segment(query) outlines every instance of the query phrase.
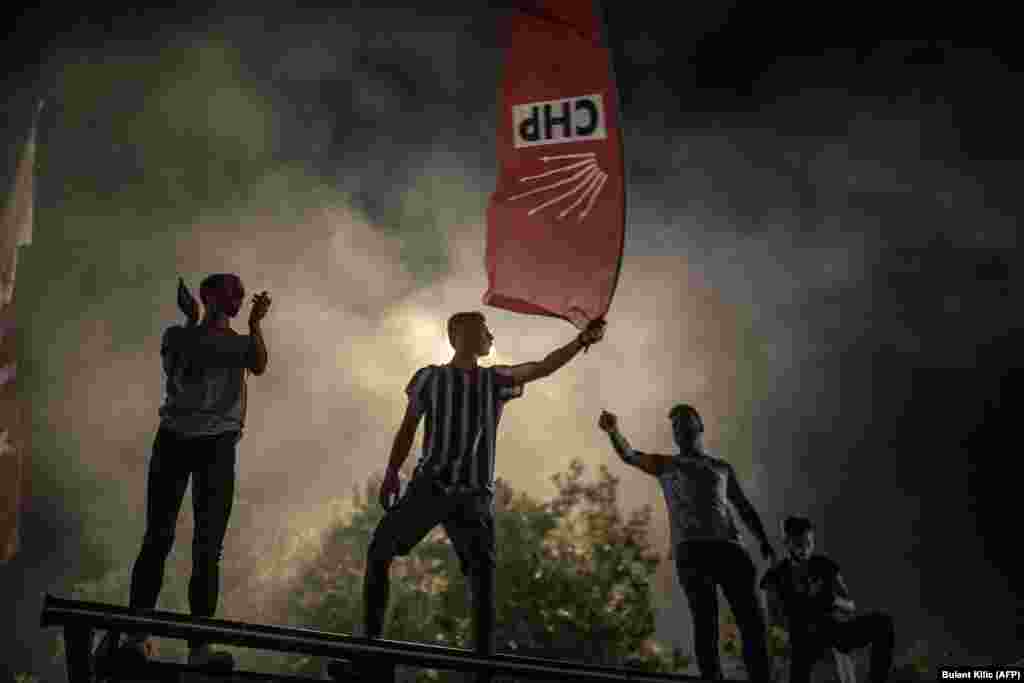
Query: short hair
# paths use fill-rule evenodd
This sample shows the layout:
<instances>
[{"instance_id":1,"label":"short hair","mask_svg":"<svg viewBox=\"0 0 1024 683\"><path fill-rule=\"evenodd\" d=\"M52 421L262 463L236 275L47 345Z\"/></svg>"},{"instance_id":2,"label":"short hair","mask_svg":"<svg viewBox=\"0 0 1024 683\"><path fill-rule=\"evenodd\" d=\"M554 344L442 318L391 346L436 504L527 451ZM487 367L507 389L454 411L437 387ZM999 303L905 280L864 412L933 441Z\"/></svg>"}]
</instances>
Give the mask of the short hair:
<instances>
[{"instance_id":1,"label":"short hair","mask_svg":"<svg viewBox=\"0 0 1024 683\"><path fill-rule=\"evenodd\" d=\"M700 426L700 430L704 431L704 423L698 411L692 406L688 404L678 404L670 410L668 415L669 419L674 421L678 417L684 416L696 418Z\"/></svg>"},{"instance_id":2,"label":"short hair","mask_svg":"<svg viewBox=\"0 0 1024 683\"><path fill-rule=\"evenodd\" d=\"M476 320L482 322L485 320L483 313L476 311L469 311L465 312L459 312L454 314L448 319L447 326L448 337L450 343L454 348L454 336L457 329L470 320Z\"/></svg>"},{"instance_id":3,"label":"short hair","mask_svg":"<svg viewBox=\"0 0 1024 683\"><path fill-rule=\"evenodd\" d=\"M782 528L783 532L786 537L793 537L800 536L808 532L814 532L814 524L810 519L804 516L796 515L786 516L782 522Z\"/></svg>"},{"instance_id":4,"label":"short hair","mask_svg":"<svg viewBox=\"0 0 1024 683\"><path fill-rule=\"evenodd\" d=\"M210 295L217 291L221 291L229 281L241 282L241 278L238 275L230 273L216 273L209 275L203 279L200 285L200 298L203 304L207 304Z\"/></svg>"}]
</instances>

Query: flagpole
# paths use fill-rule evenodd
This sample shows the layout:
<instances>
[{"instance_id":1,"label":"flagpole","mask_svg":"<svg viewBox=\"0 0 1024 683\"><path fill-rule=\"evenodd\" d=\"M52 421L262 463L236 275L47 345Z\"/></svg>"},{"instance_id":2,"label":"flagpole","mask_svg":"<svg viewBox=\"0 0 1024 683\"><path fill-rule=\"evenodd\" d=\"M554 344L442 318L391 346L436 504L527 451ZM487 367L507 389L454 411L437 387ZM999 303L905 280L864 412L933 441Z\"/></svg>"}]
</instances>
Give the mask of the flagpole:
<instances>
[{"instance_id":1,"label":"flagpole","mask_svg":"<svg viewBox=\"0 0 1024 683\"><path fill-rule=\"evenodd\" d=\"M621 162L620 175L623 184L622 191L622 207L623 241L609 298L610 303L617 288L623 261L628 211L628 178L627 173L628 167L625 154L622 97L616 75L614 63L614 53L610 39L610 32L606 5L600 0L594 0L595 9L595 16L599 18L603 41L606 47L608 55L608 65L611 83L616 100L617 125L619 133L618 138L620 164Z\"/></svg>"}]
</instances>

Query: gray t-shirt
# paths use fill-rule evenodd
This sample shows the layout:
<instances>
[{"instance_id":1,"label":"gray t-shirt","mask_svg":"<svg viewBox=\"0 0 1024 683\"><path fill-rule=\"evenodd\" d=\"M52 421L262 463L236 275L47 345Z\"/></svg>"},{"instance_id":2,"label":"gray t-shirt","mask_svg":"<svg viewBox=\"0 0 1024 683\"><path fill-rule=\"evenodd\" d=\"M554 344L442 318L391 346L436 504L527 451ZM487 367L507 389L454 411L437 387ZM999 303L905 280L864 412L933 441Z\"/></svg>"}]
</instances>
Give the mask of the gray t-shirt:
<instances>
[{"instance_id":1,"label":"gray t-shirt","mask_svg":"<svg viewBox=\"0 0 1024 683\"><path fill-rule=\"evenodd\" d=\"M230 330L222 334L207 333L197 328L173 326L165 331L162 341L161 354L166 381L164 402L159 411L162 427L186 436L207 436L243 430L246 408L246 387L245 370L250 360L250 337Z\"/></svg>"},{"instance_id":2,"label":"gray t-shirt","mask_svg":"<svg viewBox=\"0 0 1024 683\"><path fill-rule=\"evenodd\" d=\"M739 542L739 532L734 520L727 498L730 468L725 461L706 455L677 455L673 456L671 464L658 476L669 512L671 535L673 547L684 541L703 540L720 540Z\"/></svg>"}]
</instances>

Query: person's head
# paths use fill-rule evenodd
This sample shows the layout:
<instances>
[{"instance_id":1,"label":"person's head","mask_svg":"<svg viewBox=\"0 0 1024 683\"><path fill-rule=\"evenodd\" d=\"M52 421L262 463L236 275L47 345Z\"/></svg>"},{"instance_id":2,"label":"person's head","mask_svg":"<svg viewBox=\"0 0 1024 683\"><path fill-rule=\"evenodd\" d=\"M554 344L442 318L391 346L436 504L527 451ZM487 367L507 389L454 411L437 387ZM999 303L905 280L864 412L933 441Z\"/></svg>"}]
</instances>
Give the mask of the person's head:
<instances>
[{"instance_id":1,"label":"person's head","mask_svg":"<svg viewBox=\"0 0 1024 683\"><path fill-rule=\"evenodd\" d=\"M228 317L235 317L240 310L244 300L245 292L241 280L237 275L228 273L209 274L200 284L200 298L207 312L207 317L213 317L217 315L224 315Z\"/></svg>"},{"instance_id":2,"label":"person's head","mask_svg":"<svg viewBox=\"0 0 1024 683\"><path fill-rule=\"evenodd\" d=\"M782 529L786 548L792 558L799 561L803 561L809 558L814 548L814 526L811 520L802 516L787 516L782 523Z\"/></svg>"},{"instance_id":3,"label":"person's head","mask_svg":"<svg viewBox=\"0 0 1024 683\"><path fill-rule=\"evenodd\" d=\"M674 437L678 445L683 451L698 450L703 450L703 439L704 427L702 419L696 409L687 404L677 404L670 412L668 416L671 423Z\"/></svg>"},{"instance_id":4,"label":"person's head","mask_svg":"<svg viewBox=\"0 0 1024 683\"><path fill-rule=\"evenodd\" d=\"M486 323L484 315L477 311L456 313L449 318L447 326L449 341L456 353L467 354L477 356L485 356L490 353L493 337Z\"/></svg>"}]
</instances>

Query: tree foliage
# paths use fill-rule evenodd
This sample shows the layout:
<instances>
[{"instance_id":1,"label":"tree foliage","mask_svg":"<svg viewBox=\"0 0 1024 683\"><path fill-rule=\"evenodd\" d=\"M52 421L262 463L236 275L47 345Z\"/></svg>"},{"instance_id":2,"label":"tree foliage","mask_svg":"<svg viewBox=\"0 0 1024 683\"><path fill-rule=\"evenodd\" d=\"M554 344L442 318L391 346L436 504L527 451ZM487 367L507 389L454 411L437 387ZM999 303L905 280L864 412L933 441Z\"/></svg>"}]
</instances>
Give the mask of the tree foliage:
<instances>
[{"instance_id":1,"label":"tree foliage","mask_svg":"<svg viewBox=\"0 0 1024 683\"><path fill-rule=\"evenodd\" d=\"M687 658L665 652L654 640L654 616L650 592L659 558L652 550L649 535L651 512L649 505L624 518L618 507L618 480L603 466L596 481L585 481L585 467L577 459L566 472L553 477L556 495L544 503L511 488L503 479L496 483L497 583L497 642L499 651L610 664L629 664L651 670L672 671L686 667ZM383 514L375 501L379 480L373 477L362 491L353 491L351 512L325 530L319 550L296 577L289 593L289 621L306 627L335 632L358 632L362 611L361 590L368 538ZM470 609L465 579L443 530L439 526L405 558L397 558L391 570L392 589L386 637L464 647L470 647ZM319 670L316 662L305 660L293 664L291 669L311 673Z\"/></svg>"}]
</instances>

